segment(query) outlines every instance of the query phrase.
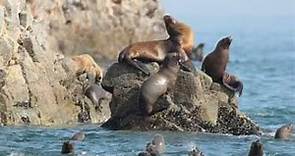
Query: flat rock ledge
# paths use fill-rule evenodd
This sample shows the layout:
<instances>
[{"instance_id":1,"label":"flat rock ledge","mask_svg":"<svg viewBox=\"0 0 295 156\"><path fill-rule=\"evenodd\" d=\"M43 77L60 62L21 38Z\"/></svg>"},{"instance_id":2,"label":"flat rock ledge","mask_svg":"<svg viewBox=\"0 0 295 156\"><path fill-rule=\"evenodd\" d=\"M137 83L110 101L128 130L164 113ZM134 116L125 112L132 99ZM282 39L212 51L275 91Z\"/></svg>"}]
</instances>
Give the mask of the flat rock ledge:
<instances>
[{"instance_id":1,"label":"flat rock ledge","mask_svg":"<svg viewBox=\"0 0 295 156\"><path fill-rule=\"evenodd\" d=\"M238 101L236 96L231 92L222 86L216 83L213 83L211 78L200 70L198 70L194 73L182 71L179 72L176 84L173 90L162 96L158 99L154 106L154 108L157 112L148 119L144 119L139 114L140 111L138 101L139 90L142 84L148 77L141 72L125 64L114 63L108 70L102 82L102 87L113 95L110 104L111 118L101 126L109 129L118 130L160 130L183 131L199 132L222 133L237 135L243 135L260 134L260 128L249 118L238 110ZM150 72L154 73L158 71L159 67L157 63L150 63L146 65Z\"/></svg>"}]
</instances>

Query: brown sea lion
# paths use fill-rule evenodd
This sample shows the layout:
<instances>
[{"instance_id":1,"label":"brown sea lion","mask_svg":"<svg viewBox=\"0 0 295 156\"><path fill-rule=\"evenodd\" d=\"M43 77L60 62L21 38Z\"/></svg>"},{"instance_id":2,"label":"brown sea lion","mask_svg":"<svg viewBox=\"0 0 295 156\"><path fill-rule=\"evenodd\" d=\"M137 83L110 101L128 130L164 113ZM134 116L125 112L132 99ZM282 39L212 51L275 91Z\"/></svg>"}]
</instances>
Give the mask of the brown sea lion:
<instances>
[{"instance_id":1,"label":"brown sea lion","mask_svg":"<svg viewBox=\"0 0 295 156\"><path fill-rule=\"evenodd\" d=\"M180 57L179 57L178 53L171 53L166 56L166 57L159 71L150 77L145 81L143 83L140 90L139 97L139 106L142 113L142 115L147 116L151 115L153 110L153 106L154 104L160 96L164 94L170 89L174 86L175 83L177 78L177 74L180 68L179 62L181 61Z\"/></svg>"},{"instance_id":2,"label":"brown sea lion","mask_svg":"<svg viewBox=\"0 0 295 156\"><path fill-rule=\"evenodd\" d=\"M202 68L200 68L214 80L212 81L222 84L227 88L235 92L239 92L239 95L243 94L242 93L243 87L243 83L234 76L230 75L225 72L227 64L229 60L229 50L232 40L230 36L222 39L218 42L215 49L211 53L206 56L202 64Z\"/></svg>"},{"instance_id":3,"label":"brown sea lion","mask_svg":"<svg viewBox=\"0 0 295 156\"><path fill-rule=\"evenodd\" d=\"M227 64L229 60L229 48L232 41L231 37L225 37L218 42L215 49L209 54L206 56L202 64L202 68L201 69L212 78L214 82L217 82L222 83L223 76L226 69Z\"/></svg>"},{"instance_id":4,"label":"brown sea lion","mask_svg":"<svg viewBox=\"0 0 295 156\"><path fill-rule=\"evenodd\" d=\"M74 152L74 145L68 141L66 142L64 142L62 148L61 153L64 154L73 154Z\"/></svg>"},{"instance_id":5,"label":"brown sea lion","mask_svg":"<svg viewBox=\"0 0 295 156\"><path fill-rule=\"evenodd\" d=\"M278 129L277 130L274 137L276 139L288 139L291 135L293 131L293 125L291 124L286 124L288 125L284 125Z\"/></svg>"},{"instance_id":6,"label":"brown sea lion","mask_svg":"<svg viewBox=\"0 0 295 156\"><path fill-rule=\"evenodd\" d=\"M167 53L177 51L175 45L175 41L178 42L181 40L181 46L186 53L190 53L192 48L192 43L194 42L194 38L193 33L190 27L184 24L177 21L167 14L163 19L166 27L169 38L164 40L160 40L141 42L134 43L125 48L119 53L118 62L120 63L125 62L131 65L140 70L149 76L149 72L145 68L139 61L145 61L162 63ZM186 56L186 54L181 54L184 56ZM182 50L178 52L183 52Z\"/></svg>"},{"instance_id":7,"label":"brown sea lion","mask_svg":"<svg viewBox=\"0 0 295 156\"><path fill-rule=\"evenodd\" d=\"M90 79L94 79L95 83L97 83L97 84L101 82L103 75L103 71L101 67L97 65L93 58L90 55L86 54L81 54L83 55L74 56L71 58L74 62L75 66L75 73L78 75L85 73L87 73L87 74Z\"/></svg>"},{"instance_id":8,"label":"brown sea lion","mask_svg":"<svg viewBox=\"0 0 295 156\"><path fill-rule=\"evenodd\" d=\"M203 52L204 50L203 51L205 44L203 43L198 44L196 47L193 48L191 53L188 57L192 60L196 61L200 61L201 62L203 60L204 56Z\"/></svg>"},{"instance_id":9,"label":"brown sea lion","mask_svg":"<svg viewBox=\"0 0 295 156\"><path fill-rule=\"evenodd\" d=\"M227 88L236 93L236 91L239 95L240 96L242 95L243 89L243 85L242 81L240 81L237 77L226 72L224 72L223 79L223 85L227 87L225 88Z\"/></svg>"},{"instance_id":10,"label":"brown sea lion","mask_svg":"<svg viewBox=\"0 0 295 156\"><path fill-rule=\"evenodd\" d=\"M252 142L248 156L263 156L263 152L264 154L263 149L263 144L259 142L261 141L258 140L253 142Z\"/></svg>"},{"instance_id":11,"label":"brown sea lion","mask_svg":"<svg viewBox=\"0 0 295 156\"><path fill-rule=\"evenodd\" d=\"M85 139L85 135L84 132L80 131L81 132L76 133L72 136L70 140L81 141L83 141Z\"/></svg>"}]
</instances>

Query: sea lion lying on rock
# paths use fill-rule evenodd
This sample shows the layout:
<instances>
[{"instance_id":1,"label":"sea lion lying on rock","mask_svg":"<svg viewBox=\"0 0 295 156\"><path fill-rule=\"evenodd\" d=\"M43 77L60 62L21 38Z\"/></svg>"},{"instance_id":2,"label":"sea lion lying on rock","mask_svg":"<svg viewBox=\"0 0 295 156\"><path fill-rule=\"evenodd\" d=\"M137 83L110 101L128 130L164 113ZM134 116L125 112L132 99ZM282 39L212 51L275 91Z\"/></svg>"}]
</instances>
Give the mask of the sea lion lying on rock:
<instances>
[{"instance_id":1,"label":"sea lion lying on rock","mask_svg":"<svg viewBox=\"0 0 295 156\"><path fill-rule=\"evenodd\" d=\"M139 61L157 62L161 64L168 52L176 52L175 41L181 40L181 46L185 52L179 51L185 55L191 52L193 42L194 38L193 33L190 27L184 24L177 21L167 14L163 19L166 27L169 38L165 40L161 40L141 42L134 43L130 45L125 48L119 53L118 62L121 63L125 62L133 66L147 75L151 74L144 67Z\"/></svg>"},{"instance_id":2,"label":"sea lion lying on rock","mask_svg":"<svg viewBox=\"0 0 295 156\"><path fill-rule=\"evenodd\" d=\"M237 78L231 75L225 75L226 73L225 72L227 64L229 60L229 50L232 40L230 36L222 39L218 41L216 47L211 53L206 56L202 64L202 68L201 69L213 79L213 81L224 85L225 87L234 92L239 92L240 96L242 94L243 84L241 81L237 80Z\"/></svg>"},{"instance_id":3,"label":"sea lion lying on rock","mask_svg":"<svg viewBox=\"0 0 295 156\"><path fill-rule=\"evenodd\" d=\"M288 139L291 135L293 131L293 127L295 127L291 124L286 124L288 125L284 125L278 129L277 130L274 137L276 139Z\"/></svg>"}]
</instances>

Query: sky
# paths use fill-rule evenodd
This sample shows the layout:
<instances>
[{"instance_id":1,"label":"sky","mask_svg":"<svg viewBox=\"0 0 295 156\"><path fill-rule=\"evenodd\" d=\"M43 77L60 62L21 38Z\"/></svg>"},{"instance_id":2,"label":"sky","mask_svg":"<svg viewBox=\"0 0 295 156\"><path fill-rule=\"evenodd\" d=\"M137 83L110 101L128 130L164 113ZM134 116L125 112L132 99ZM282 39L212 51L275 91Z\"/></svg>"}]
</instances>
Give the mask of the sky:
<instances>
[{"instance_id":1,"label":"sky","mask_svg":"<svg viewBox=\"0 0 295 156\"><path fill-rule=\"evenodd\" d=\"M250 16L261 16L265 17L278 16L293 16L295 21L295 0L202 0L204 1L196 0L161 0L162 5L166 11L179 12L180 15L189 13L192 16Z\"/></svg>"}]
</instances>

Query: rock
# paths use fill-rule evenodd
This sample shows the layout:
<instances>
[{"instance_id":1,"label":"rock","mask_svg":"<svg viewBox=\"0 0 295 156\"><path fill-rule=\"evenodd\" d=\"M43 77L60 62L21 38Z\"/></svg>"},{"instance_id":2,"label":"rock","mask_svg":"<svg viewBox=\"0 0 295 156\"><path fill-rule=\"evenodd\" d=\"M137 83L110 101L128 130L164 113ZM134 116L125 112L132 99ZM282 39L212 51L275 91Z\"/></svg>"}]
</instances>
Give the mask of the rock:
<instances>
[{"instance_id":1,"label":"rock","mask_svg":"<svg viewBox=\"0 0 295 156\"><path fill-rule=\"evenodd\" d=\"M138 97L139 90L141 85L148 77L128 65L124 64L114 63L108 70L102 82L103 89L106 89L112 93L112 99L110 104L111 114L111 118L101 126L112 129L148 130L164 130L187 131L203 131L217 133L228 133L236 135L240 135L259 134L260 128L251 120L238 110L238 102L233 95L222 86L212 87L215 83L209 82L213 80L198 69L195 75L190 72L180 71L174 89L166 94L160 97L154 105L156 113L148 119L143 119L139 112ZM154 69L150 67L155 63L148 63L147 68ZM157 70L151 70L151 73L155 73Z\"/></svg>"},{"instance_id":2,"label":"rock","mask_svg":"<svg viewBox=\"0 0 295 156\"><path fill-rule=\"evenodd\" d=\"M71 64L64 65L64 59L68 57L62 55L58 44L59 40L67 40L66 37L72 41L72 45L78 45L72 40L71 36L67 36L61 33L59 37L57 28L61 27L65 30L69 30L65 24L60 22L64 20L64 16L62 10L62 5L71 0L58 1L60 0L51 1L47 0L41 2L34 0L27 1L23 0L5 0L0 2L0 101L0 123L6 125L41 125L45 126L71 124L76 124L80 121L81 122L102 123L110 117L110 113L108 105L111 95L103 91L101 95L99 106L93 104L88 98L84 96L84 89L88 82L80 79L71 73ZM71 1L71 7L80 8L87 8L84 4L79 4ZM100 12L93 10L89 12L93 17ZM80 13L84 15L83 9L74 10L76 14ZM87 3L95 3L92 1L87 1ZM92 5L95 8L100 6ZM73 35L73 32L66 32ZM104 5L107 8L111 6ZM101 14L105 13L101 10ZM87 21L83 24L87 25ZM75 25L75 29L79 27ZM75 33L82 35L82 33Z\"/></svg>"},{"instance_id":3,"label":"rock","mask_svg":"<svg viewBox=\"0 0 295 156\"><path fill-rule=\"evenodd\" d=\"M34 19L40 21L48 22L48 27L50 35L57 39L56 43L58 47L64 54L73 55L80 53L88 53L101 60L105 60L105 58L114 59L117 55L117 53L129 44L134 42L155 39L161 39L166 37L164 26L162 19L164 13L160 6L159 1L151 0L142 1L134 0L123 1L113 0L47 0L43 1L31 0L28 3L28 7L31 11Z\"/></svg>"}]
</instances>

